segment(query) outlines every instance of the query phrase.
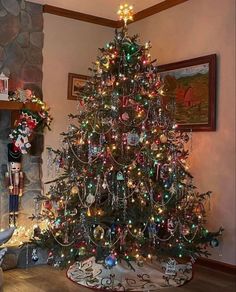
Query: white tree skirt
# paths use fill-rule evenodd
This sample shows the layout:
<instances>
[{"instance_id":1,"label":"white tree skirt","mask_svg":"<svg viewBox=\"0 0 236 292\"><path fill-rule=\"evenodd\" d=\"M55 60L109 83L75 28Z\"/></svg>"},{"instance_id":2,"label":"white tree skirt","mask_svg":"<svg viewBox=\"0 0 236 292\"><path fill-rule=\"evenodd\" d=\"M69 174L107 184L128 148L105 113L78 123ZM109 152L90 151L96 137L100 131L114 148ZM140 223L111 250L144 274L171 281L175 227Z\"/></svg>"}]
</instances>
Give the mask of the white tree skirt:
<instances>
[{"instance_id":1,"label":"white tree skirt","mask_svg":"<svg viewBox=\"0 0 236 292\"><path fill-rule=\"evenodd\" d=\"M95 258L93 256L87 260L82 262L76 262L67 270L67 277L73 281L88 288L99 289L114 291L152 291L159 290L162 288L175 287L180 286L192 279L192 267L191 263L183 264L177 264L173 267L169 266L165 263L160 263L157 261L149 262L145 262L142 267L138 266L135 262L131 263L134 269L134 270L129 267L125 261L119 262L116 266L111 269L106 268L103 264L99 264L95 262Z\"/></svg>"}]
</instances>

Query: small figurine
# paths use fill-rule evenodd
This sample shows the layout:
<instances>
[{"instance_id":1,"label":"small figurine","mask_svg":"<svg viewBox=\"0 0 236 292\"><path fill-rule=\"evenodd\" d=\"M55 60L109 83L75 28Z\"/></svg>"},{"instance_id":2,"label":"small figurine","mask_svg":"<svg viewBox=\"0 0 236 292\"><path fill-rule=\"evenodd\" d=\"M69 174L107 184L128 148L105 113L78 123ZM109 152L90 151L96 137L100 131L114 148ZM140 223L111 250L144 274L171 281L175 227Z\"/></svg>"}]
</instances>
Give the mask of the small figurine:
<instances>
[{"instance_id":1,"label":"small figurine","mask_svg":"<svg viewBox=\"0 0 236 292\"><path fill-rule=\"evenodd\" d=\"M39 258L38 255L37 250L35 247L32 251L32 257L31 255L32 261L37 262Z\"/></svg>"},{"instance_id":2,"label":"small figurine","mask_svg":"<svg viewBox=\"0 0 236 292\"><path fill-rule=\"evenodd\" d=\"M8 171L5 175L9 192L9 226L16 226L17 224L17 220L19 208L19 199L23 194L23 173L21 170L21 156L22 156L21 152L17 149L13 143L9 143L11 144L8 144Z\"/></svg>"}]
</instances>

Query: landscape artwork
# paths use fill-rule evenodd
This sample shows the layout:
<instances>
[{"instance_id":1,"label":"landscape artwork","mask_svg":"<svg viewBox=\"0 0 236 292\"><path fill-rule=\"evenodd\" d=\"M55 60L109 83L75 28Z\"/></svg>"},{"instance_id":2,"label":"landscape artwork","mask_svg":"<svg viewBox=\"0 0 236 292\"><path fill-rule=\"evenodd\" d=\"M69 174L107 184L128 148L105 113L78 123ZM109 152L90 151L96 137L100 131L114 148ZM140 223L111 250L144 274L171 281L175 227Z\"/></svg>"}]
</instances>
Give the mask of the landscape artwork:
<instances>
[{"instance_id":1,"label":"landscape artwork","mask_svg":"<svg viewBox=\"0 0 236 292\"><path fill-rule=\"evenodd\" d=\"M78 100L81 96L81 92L83 91L85 85L88 78L88 76L79 74L71 73L69 73L68 76L68 99L74 100Z\"/></svg>"},{"instance_id":2,"label":"landscape artwork","mask_svg":"<svg viewBox=\"0 0 236 292\"><path fill-rule=\"evenodd\" d=\"M162 73L163 78L167 75L172 77L176 83L175 95L176 99L176 110L175 114L176 118L176 122L180 125L187 124L204 124L208 123L209 103L209 64L203 64L169 71Z\"/></svg>"},{"instance_id":3,"label":"landscape artwork","mask_svg":"<svg viewBox=\"0 0 236 292\"><path fill-rule=\"evenodd\" d=\"M175 114L176 122L180 128L195 130L215 130L215 55L211 55L190 60L159 66L161 76L170 90L171 94L175 99Z\"/></svg>"}]
</instances>

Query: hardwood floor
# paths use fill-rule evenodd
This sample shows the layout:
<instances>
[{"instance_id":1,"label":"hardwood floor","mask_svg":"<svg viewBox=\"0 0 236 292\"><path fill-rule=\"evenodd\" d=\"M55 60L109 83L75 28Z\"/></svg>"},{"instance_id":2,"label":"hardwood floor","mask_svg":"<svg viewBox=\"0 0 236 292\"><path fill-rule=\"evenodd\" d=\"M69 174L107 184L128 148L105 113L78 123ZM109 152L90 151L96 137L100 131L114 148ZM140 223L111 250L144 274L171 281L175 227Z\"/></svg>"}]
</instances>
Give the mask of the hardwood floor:
<instances>
[{"instance_id":1,"label":"hardwood floor","mask_svg":"<svg viewBox=\"0 0 236 292\"><path fill-rule=\"evenodd\" d=\"M65 270L58 270L49 266L37 266L37 267L26 269L18 269L6 271L4 273L4 292L72 292L76 291L83 292L92 292L92 290L85 288L74 283L68 279L65 274ZM204 267L196 265L195 268L193 280L181 287L175 288L168 288L158 291L175 292L236 292L236 284L235 275L231 275Z\"/></svg>"}]
</instances>

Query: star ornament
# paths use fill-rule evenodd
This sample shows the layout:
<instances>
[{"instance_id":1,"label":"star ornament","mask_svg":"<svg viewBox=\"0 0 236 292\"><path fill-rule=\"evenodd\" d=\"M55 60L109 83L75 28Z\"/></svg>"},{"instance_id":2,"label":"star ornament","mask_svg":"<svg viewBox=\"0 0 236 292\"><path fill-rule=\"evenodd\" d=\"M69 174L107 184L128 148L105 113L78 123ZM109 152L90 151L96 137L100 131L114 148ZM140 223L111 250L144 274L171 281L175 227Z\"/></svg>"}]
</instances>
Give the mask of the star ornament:
<instances>
[{"instance_id":1,"label":"star ornament","mask_svg":"<svg viewBox=\"0 0 236 292\"><path fill-rule=\"evenodd\" d=\"M126 27L128 20L132 21L133 19L133 14L134 14L133 10L133 6L131 4L130 7L127 3L123 5L120 5L119 9L117 13L119 15L119 19L124 21Z\"/></svg>"}]
</instances>

